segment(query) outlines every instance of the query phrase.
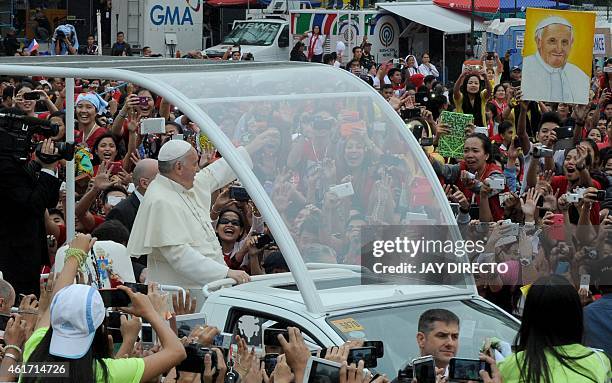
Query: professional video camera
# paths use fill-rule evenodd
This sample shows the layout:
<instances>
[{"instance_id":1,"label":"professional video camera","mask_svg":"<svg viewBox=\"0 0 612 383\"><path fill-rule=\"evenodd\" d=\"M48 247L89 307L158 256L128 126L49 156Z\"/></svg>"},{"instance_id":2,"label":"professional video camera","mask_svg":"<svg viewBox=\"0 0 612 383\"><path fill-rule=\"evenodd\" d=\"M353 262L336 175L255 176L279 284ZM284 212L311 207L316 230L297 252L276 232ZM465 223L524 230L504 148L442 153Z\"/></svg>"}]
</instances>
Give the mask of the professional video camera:
<instances>
[{"instance_id":1,"label":"professional video camera","mask_svg":"<svg viewBox=\"0 0 612 383\"><path fill-rule=\"evenodd\" d=\"M42 143L34 141L34 135L39 134L47 138L59 134L59 126L50 122L50 121L25 115L23 111L13 108L0 109L0 159L9 159L22 162L27 162L32 152L35 151L38 158L45 163L52 163L61 159L72 161L74 154L75 143L56 142L55 147L58 153L54 155L48 155L41 153Z\"/></svg>"}]
</instances>

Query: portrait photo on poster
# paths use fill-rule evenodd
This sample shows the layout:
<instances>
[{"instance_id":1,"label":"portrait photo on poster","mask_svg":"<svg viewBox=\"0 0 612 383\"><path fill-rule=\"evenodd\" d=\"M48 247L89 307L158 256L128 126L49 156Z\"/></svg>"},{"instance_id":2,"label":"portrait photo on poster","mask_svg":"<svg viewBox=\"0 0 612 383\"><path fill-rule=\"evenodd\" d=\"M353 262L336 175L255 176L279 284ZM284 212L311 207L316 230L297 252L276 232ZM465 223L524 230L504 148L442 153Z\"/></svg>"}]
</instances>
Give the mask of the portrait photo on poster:
<instances>
[{"instance_id":1,"label":"portrait photo on poster","mask_svg":"<svg viewBox=\"0 0 612 383\"><path fill-rule=\"evenodd\" d=\"M592 59L592 49L595 25L595 13L528 8L526 14L525 45L523 51L522 85L523 99L533 101L560 102L578 104L587 104L589 100L589 93Z\"/></svg>"}]
</instances>

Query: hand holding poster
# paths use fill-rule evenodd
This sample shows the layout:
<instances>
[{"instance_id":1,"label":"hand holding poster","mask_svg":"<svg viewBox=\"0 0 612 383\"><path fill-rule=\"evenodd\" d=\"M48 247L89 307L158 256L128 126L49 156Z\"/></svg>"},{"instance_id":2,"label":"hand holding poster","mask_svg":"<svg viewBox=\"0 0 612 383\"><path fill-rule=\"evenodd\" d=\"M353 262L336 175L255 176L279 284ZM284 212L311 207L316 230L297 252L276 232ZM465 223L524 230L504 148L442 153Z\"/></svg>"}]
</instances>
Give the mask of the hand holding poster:
<instances>
[{"instance_id":1,"label":"hand holding poster","mask_svg":"<svg viewBox=\"0 0 612 383\"><path fill-rule=\"evenodd\" d=\"M522 86L523 100L561 102L577 104L587 104L589 100L589 90L592 60L592 48L595 24L595 13L528 8L527 14L523 56Z\"/></svg>"},{"instance_id":2,"label":"hand holding poster","mask_svg":"<svg viewBox=\"0 0 612 383\"><path fill-rule=\"evenodd\" d=\"M473 123L474 119L472 115L445 111L443 111L440 116L441 122L450 126L450 134L441 137L439 142L438 153L444 157L446 157L458 159L463 158L463 150L465 138L465 130L468 125Z\"/></svg>"}]
</instances>

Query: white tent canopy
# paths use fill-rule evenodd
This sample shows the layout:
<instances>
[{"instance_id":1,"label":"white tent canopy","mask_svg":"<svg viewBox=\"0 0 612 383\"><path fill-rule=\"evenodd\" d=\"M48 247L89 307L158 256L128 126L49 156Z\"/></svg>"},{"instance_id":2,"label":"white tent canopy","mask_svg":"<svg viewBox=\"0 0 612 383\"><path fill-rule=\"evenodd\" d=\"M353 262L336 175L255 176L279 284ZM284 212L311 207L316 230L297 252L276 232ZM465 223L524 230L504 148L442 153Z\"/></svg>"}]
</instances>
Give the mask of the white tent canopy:
<instances>
[{"instance_id":1,"label":"white tent canopy","mask_svg":"<svg viewBox=\"0 0 612 383\"><path fill-rule=\"evenodd\" d=\"M377 3L376 6L397 15L412 21L443 32L447 34L462 34L471 32L471 21L469 17L457 12L446 9L435 5L431 2L394 2L392 3ZM474 19L474 30L485 30L484 26L478 19Z\"/></svg>"}]
</instances>

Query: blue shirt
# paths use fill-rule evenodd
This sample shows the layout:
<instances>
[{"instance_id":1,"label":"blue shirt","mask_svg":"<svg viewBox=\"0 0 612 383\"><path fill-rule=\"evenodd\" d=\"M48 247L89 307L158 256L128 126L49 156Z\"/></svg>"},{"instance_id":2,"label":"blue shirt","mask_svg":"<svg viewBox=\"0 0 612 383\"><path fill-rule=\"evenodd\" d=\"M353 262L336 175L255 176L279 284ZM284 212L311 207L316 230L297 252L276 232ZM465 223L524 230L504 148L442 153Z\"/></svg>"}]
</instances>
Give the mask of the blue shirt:
<instances>
[{"instance_id":1,"label":"blue shirt","mask_svg":"<svg viewBox=\"0 0 612 383\"><path fill-rule=\"evenodd\" d=\"M601 349L610 355L612 352L612 293L604 295L598 300L588 305L584 308L584 344L589 347Z\"/></svg>"}]
</instances>

